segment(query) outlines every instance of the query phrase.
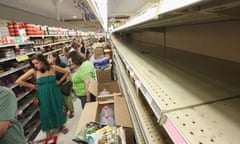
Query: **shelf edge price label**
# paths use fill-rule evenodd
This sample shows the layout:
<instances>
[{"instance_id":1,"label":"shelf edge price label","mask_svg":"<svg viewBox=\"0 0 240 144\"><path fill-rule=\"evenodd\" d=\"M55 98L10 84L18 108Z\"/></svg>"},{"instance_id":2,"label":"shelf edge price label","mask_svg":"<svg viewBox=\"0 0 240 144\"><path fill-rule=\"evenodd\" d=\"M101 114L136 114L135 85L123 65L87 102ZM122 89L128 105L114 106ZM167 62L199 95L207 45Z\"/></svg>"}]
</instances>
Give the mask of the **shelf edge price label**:
<instances>
[{"instance_id":1,"label":"shelf edge price label","mask_svg":"<svg viewBox=\"0 0 240 144\"><path fill-rule=\"evenodd\" d=\"M141 85L141 82L139 80L135 80L135 85L137 89L139 89Z\"/></svg>"},{"instance_id":2,"label":"shelf edge price label","mask_svg":"<svg viewBox=\"0 0 240 144\"><path fill-rule=\"evenodd\" d=\"M133 79L134 77L134 72L132 71L130 71L130 75Z\"/></svg>"},{"instance_id":3,"label":"shelf edge price label","mask_svg":"<svg viewBox=\"0 0 240 144\"><path fill-rule=\"evenodd\" d=\"M29 59L29 56L27 55L20 55L22 56L17 56L16 58L17 62L19 62L24 61Z\"/></svg>"},{"instance_id":4,"label":"shelf edge price label","mask_svg":"<svg viewBox=\"0 0 240 144\"><path fill-rule=\"evenodd\" d=\"M165 120L162 125L163 125L164 128L167 132L170 137L174 143L188 144L188 141L186 139L179 130L174 124L168 116L166 116Z\"/></svg>"}]
</instances>

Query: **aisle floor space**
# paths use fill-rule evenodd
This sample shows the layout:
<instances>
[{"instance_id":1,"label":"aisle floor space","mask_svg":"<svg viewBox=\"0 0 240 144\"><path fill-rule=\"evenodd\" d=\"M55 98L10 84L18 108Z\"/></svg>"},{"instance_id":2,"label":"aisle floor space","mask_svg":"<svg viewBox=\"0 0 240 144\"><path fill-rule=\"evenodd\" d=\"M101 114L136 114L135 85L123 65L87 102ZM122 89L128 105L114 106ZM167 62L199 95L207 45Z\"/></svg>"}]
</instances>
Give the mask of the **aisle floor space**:
<instances>
[{"instance_id":1,"label":"aisle floor space","mask_svg":"<svg viewBox=\"0 0 240 144\"><path fill-rule=\"evenodd\" d=\"M70 119L71 118L67 118L67 120L66 125L68 129L69 127L69 132L66 134L64 134L58 131L59 130L54 130L52 131L53 135L57 135L58 137L57 144L77 144L71 140L74 138L76 129L78 124L78 122L80 118L82 110L81 105L81 103L79 99L77 98L73 98L74 109L75 111L75 115L74 117ZM44 139L46 137L46 133L42 131L40 131L38 135L35 139L35 141L38 140Z\"/></svg>"}]
</instances>

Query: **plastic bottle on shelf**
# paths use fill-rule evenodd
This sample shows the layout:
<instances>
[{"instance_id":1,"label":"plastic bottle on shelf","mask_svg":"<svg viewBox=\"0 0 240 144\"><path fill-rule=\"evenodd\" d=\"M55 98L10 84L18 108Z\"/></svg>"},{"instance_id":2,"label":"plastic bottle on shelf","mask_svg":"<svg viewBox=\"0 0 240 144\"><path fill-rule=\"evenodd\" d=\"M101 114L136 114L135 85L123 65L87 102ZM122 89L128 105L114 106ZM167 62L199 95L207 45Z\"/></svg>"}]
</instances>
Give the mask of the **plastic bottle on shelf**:
<instances>
[{"instance_id":1,"label":"plastic bottle on shelf","mask_svg":"<svg viewBox=\"0 0 240 144\"><path fill-rule=\"evenodd\" d=\"M105 114L101 119L101 124L110 126L114 126L115 124L115 122L113 116L111 116L107 114Z\"/></svg>"},{"instance_id":2,"label":"plastic bottle on shelf","mask_svg":"<svg viewBox=\"0 0 240 144\"><path fill-rule=\"evenodd\" d=\"M102 109L100 115L100 119L106 115L106 114L112 117L114 117L114 113L112 108L111 108L107 105L105 105Z\"/></svg>"}]
</instances>

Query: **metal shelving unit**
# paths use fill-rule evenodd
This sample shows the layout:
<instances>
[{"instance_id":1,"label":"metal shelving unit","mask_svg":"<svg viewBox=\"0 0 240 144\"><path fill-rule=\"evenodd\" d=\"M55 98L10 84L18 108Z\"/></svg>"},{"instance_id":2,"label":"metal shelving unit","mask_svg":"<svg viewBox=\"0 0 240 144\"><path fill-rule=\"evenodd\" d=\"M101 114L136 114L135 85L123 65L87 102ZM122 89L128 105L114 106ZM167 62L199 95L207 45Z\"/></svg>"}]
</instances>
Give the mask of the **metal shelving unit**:
<instances>
[{"instance_id":1,"label":"metal shelving unit","mask_svg":"<svg viewBox=\"0 0 240 144\"><path fill-rule=\"evenodd\" d=\"M20 119L19 120L23 128L27 127L26 128L30 126L31 130L27 129L26 131L28 131L25 136L27 141L31 141L36 135L40 130L40 123L38 118L36 118L36 114L40 113L38 107L32 107L33 105L32 98L28 96L35 90L32 89L30 90L29 90L24 93L17 95L17 99L19 107L18 108L18 115ZM6 71L5 71L0 74L0 78L3 78L12 74L16 72L21 71L25 69L30 67L30 64L26 64L26 60L27 62L29 60L28 56L36 53L38 48L45 47L49 46L50 47L55 45L64 44L71 42L71 40L61 40L63 41L54 42L49 44L37 46L32 46L35 43L32 41L28 43L18 43L14 44L0 45L0 48L10 47L15 48L13 47L18 47L21 45L26 45L31 44L32 47L31 49L35 49L34 51L26 53L27 54L21 55L16 55L15 57L11 57L1 58L0 61L1 64L4 64L8 62L11 63L12 61L15 62L21 62L25 61L25 62L18 65L18 67L14 68L10 68ZM54 35L43 36L41 35L36 35L34 36L28 36L31 38L42 38L42 39L50 37L55 37L60 38L64 36ZM61 51L61 47L56 49L43 53L43 55L47 55L51 53ZM14 89L19 87L19 85L12 82L13 83L9 84L9 88ZM19 105L21 101L26 101L23 105ZM34 118L35 120L33 121L37 121L39 122L33 123L32 122Z\"/></svg>"},{"instance_id":2,"label":"metal shelving unit","mask_svg":"<svg viewBox=\"0 0 240 144\"><path fill-rule=\"evenodd\" d=\"M0 73L0 78L8 75L18 71L29 67L30 65L31 64L26 64L26 65L19 67L15 69L12 68L12 69L1 74Z\"/></svg>"},{"instance_id":3,"label":"metal shelving unit","mask_svg":"<svg viewBox=\"0 0 240 144\"><path fill-rule=\"evenodd\" d=\"M133 73L134 77L139 84L139 88L145 95L145 97L149 104L157 103L151 107L155 113L156 117L160 118L160 113L183 108L184 108L212 102L217 101L236 96L240 95L240 89L236 86L230 85L226 82L222 81L217 81L207 76L201 75L194 71L190 71L184 67L174 65L171 61L164 59L160 59L158 53L154 51L144 54L144 45L137 43L131 44L124 43L113 39L113 43L117 48L119 54L123 60L128 70ZM148 46L150 52L150 46Z\"/></svg>"},{"instance_id":4,"label":"metal shelving unit","mask_svg":"<svg viewBox=\"0 0 240 144\"><path fill-rule=\"evenodd\" d=\"M164 128L168 135L174 143L196 143L200 144L209 143L237 143L236 136L240 134L240 120L237 115L240 96L240 90L237 82L239 79L235 78L235 85L233 85L227 81L220 81L212 78L207 75L203 75L186 67L182 67L169 59L159 58L159 53L157 48L153 45L147 45L147 50L144 43L136 43L133 41L130 43L117 40L112 37L112 42L117 50L115 55L119 55L124 66L129 75L124 75L120 67L116 70L120 70L121 76L125 83L122 83L123 87L129 89L130 85L125 81L131 81L128 79L132 79L137 91L142 93L147 104L143 107L144 104L138 103L138 97L128 93L129 96L128 101L135 111L136 117L141 122L141 117L145 107L148 105L154 115L146 115L146 117L152 120L156 119L155 121ZM143 133L148 133L144 127L144 123L139 122L140 126L139 126ZM229 113L236 115L225 116ZM147 137L143 134L145 141ZM116 65L120 65L119 61ZM234 131L231 132L229 128Z\"/></svg>"},{"instance_id":5,"label":"metal shelving unit","mask_svg":"<svg viewBox=\"0 0 240 144\"><path fill-rule=\"evenodd\" d=\"M146 105L142 99L142 97L137 94L136 89L129 79L125 78L129 76L127 76L127 72L122 64L118 55L115 51L114 54L114 61L116 64L116 72L118 76L118 80L119 80L121 85L126 99L128 103L128 107L130 108L131 118L134 120L132 120L135 130L136 141L139 143L157 143L161 144L166 143L160 130L159 131L159 126L156 119L153 119L153 114L149 108L150 107L142 107L142 105Z\"/></svg>"},{"instance_id":6,"label":"metal shelving unit","mask_svg":"<svg viewBox=\"0 0 240 144\"><path fill-rule=\"evenodd\" d=\"M171 133L171 139L176 143L180 142L183 144L188 143L207 144L211 143L212 144L238 144L239 140L238 136L240 135L240 116L238 115L238 111L240 103L240 97L214 103L186 109L171 112L164 114L164 118L161 123L168 133Z\"/></svg>"}]
</instances>

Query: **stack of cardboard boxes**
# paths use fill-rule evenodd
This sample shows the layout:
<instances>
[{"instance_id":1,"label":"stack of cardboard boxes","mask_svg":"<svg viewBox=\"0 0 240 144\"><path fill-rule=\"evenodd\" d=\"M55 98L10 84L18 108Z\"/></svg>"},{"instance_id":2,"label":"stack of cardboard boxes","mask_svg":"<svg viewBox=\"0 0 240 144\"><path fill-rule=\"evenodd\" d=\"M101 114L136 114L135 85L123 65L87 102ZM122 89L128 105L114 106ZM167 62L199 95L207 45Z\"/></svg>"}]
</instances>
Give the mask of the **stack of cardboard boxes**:
<instances>
[{"instance_id":1,"label":"stack of cardboard boxes","mask_svg":"<svg viewBox=\"0 0 240 144\"><path fill-rule=\"evenodd\" d=\"M107 104L109 106L113 109L114 113L115 121L115 125L118 127L123 127L125 132L125 139L120 143L134 143L133 128L126 102L123 96L122 95L121 90L119 84L117 80L112 80L112 66L110 69L96 70L96 72L97 80L93 80L93 79L90 81L89 90L95 97L96 95L96 102L87 103L84 108L81 115L75 135L77 137L80 131L86 128L86 124L90 122L99 122L101 121L99 116L103 107ZM105 56L104 49L105 48L97 47L94 54L95 59L98 59L99 57L103 57ZM108 50L107 55L111 54ZM98 142L93 142L96 143Z\"/></svg>"}]
</instances>

